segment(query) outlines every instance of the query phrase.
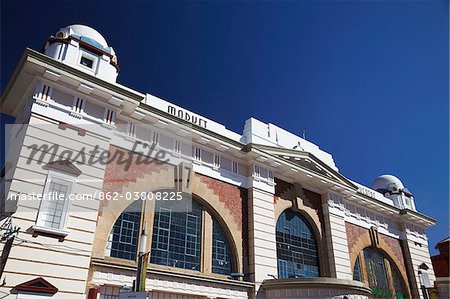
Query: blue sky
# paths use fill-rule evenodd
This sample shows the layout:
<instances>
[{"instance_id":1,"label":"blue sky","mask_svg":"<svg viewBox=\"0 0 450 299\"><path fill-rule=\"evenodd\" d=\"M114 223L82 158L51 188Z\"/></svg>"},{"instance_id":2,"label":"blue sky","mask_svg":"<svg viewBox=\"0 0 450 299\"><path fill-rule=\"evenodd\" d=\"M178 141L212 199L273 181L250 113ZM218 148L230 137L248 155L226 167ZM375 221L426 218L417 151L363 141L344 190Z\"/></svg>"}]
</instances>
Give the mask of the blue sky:
<instances>
[{"instance_id":1,"label":"blue sky","mask_svg":"<svg viewBox=\"0 0 450 299\"><path fill-rule=\"evenodd\" d=\"M438 224L428 231L431 247L449 234L449 56L448 1L271 1L259 2L225 1L166 2L134 1L123 2L62 1L14 1L2 0L1 5L1 87L3 91L26 46L39 50L48 36L69 24L80 23L96 28L115 49L121 69L118 81L123 85L159 96L226 125L230 129L241 133L246 119L252 116L266 122L271 122L299 135L305 129L307 139L333 154L336 164L345 176L369 186L378 175L387 173L397 175L414 194L419 211L438 220Z\"/></svg>"}]
</instances>

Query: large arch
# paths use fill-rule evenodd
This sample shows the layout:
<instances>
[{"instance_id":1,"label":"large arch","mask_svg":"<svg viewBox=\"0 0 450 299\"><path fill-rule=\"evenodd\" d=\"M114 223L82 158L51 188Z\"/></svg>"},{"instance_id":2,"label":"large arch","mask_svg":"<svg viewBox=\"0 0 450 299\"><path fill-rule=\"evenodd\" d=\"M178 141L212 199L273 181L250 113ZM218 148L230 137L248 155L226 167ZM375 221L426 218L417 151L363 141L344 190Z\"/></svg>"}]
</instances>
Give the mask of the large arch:
<instances>
[{"instance_id":1,"label":"large arch","mask_svg":"<svg viewBox=\"0 0 450 299\"><path fill-rule=\"evenodd\" d=\"M216 220L225 234L232 253L232 270L237 272L241 270L240 265L241 265L239 252L238 248L243 248L238 246L235 241L236 240L234 236L236 233L232 231L233 223L230 223L231 217L232 217L228 210L221 201L212 204L208 201L201 197L197 194L193 192L193 198L199 202L210 214L213 220ZM218 206L223 213L225 208L228 212L228 216L227 214L223 215L216 209ZM233 228L237 230L237 227Z\"/></svg>"},{"instance_id":2,"label":"large arch","mask_svg":"<svg viewBox=\"0 0 450 299\"><path fill-rule=\"evenodd\" d=\"M92 257L97 258L104 259L109 235L116 221L125 210L131 203L131 202L125 199L127 192L154 192L161 190L173 189L173 170L169 169L158 171L146 174L141 178L134 180L132 180L119 191L117 191L119 200L108 200L102 202L97 221L97 225L94 240ZM150 205L147 205L147 211L151 209L153 201L149 201Z\"/></svg>"},{"instance_id":3,"label":"large arch","mask_svg":"<svg viewBox=\"0 0 450 299\"><path fill-rule=\"evenodd\" d=\"M408 281L406 270L403 263L400 261L395 252L391 247L384 239L383 237L379 237L376 248L381 251L392 264L398 270L405 285L409 298L411 298L411 292L410 287ZM353 271L358 256L362 253L364 249L369 247L373 247L372 241L371 241L368 229L364 234L360 236L356 243L350 248L350 260L351 270Z\"/></svg>"},{"instance_id":4,"label":"large arch","mask_svg":"<svg viewBox=\"0 0 450 299\"><path fill-rule=\"evenodd\" d=\"M297 207L293 206L292 201L285 200L276 204L281 203L274 213L276 213L275 222L275 227L278 221L281 214L285 211L289 209L298 213L308 222L314 233L316 239L319 268L319 277L326 277L328 273L326 268L327 262L326 253L326 243L320 228L320 223L318 218L316 214L310 208L306 209L301 209ZM285 208L282 210L279 208L281 207Z\"/></svg>"},{"instance_id":5,"label":"large arch","mask_svg":"<svg viewBox=\"0 0 450 299\"><path fill-rule=\"evenodd\" d=\"M303 189L301 185L297 183L293 183L290 187L277 197L274 204L275 224L276 224L281 214L287 209L292 209L299 213L304 217L305 217L311 226L315 234L318 247L318 252L320 275L322 277L329 277L327 243L323 231L322 223L323 219L320 219L320 209L314 206L307 197L307 190Z\"/></svg>"},{"instance_id":6,"label":"large arch","mask_svg":"<svg viewBox=\"0 0 450 299\"><path fill-rule=\"evenodd\" d=\"M357 256L353 265L352 266L352 271L354 271L356 262L359 258L360 266L360 271L362 275L361 280L366 283L370 283L364 280L368 278L367 259L366 255L368 251L376 254L387 260L389 265L390 269L385 269L386 273L390 272L390 275L386 276L387 281L390 287L394 283L395 277L400 280L399 282L403 291L405 291L408 298L411 298L411 294L408 285L407 281L403 276L399 268L395 263L394 259L384 250L378 247L372 246L364 247Z\"/></svg>"},{"instance_id":7,"label":"large arch","mask_svg":"<svg viewBox=\"0 0 450 299\"><path fill-rule=\"evenodd\" d=\"M202 182L195 172L192 176L192 197L201 203L207 210L219 223L227 238L232 253L233 261L232 269L237 272L243 273L243 252L238 248L242 248L242 230L235 221L230 211L226 206L208 185ZM96 231L94 239L93 254L93 258L108 259L105 255L105 251L108 244L108 238L116 221L125 210L129 206L131 202L126 200L119 200L115 201L109 201L103 206L98 218ZM169 168L165 170L160 170L157 174L151 173L144 175L143 177L129 183L123 188L120 194L123 195L127 192L156 192L162 190L173 190L173 170ZM153 228L154 201L149 201L146 207L145 217L147 225L147 231L152 232ZM151 238L147 238L147 248L151 248ZM125 264L131 261L124 261Z\"/></svg>"},{"instance_id":8,"label":"large arch","mask_svg":"<svg viewBox=\"0 0 450 299\"><path fill-rule=\"evenodd\" d=\"M283 275L289 275L286 277L282 277L280 266L282 260L287 268L290 263L294 272L294 263L297 268L301 264L306 277L320 277L320 271L319 244L317 236L312 224L305 215L296 209L288 208L283 211L278 217L276 224L277 263L279 278L288 278L296 273L290 273L287 272ZM317 266L305 263L306 262L298 264L294 261L294 253L303 260L306 254L310 262L316 262ZM293 241L292 236L300 237L297 234L303 234L307 236L305 238L299 237L301 246L295 245L299 240ZM292 261L289 262L281 258L282 254L286 255L289 252L292 256ZM289 238L284 235L283 231L289 231ZM296 230L296 234L291 235L291 231ZM283 234L282 240L280 240L279 234ZM307 235L311 235L310 239ZM286 237L289 240L285 240Z\"/></svg>"}]
</instances>

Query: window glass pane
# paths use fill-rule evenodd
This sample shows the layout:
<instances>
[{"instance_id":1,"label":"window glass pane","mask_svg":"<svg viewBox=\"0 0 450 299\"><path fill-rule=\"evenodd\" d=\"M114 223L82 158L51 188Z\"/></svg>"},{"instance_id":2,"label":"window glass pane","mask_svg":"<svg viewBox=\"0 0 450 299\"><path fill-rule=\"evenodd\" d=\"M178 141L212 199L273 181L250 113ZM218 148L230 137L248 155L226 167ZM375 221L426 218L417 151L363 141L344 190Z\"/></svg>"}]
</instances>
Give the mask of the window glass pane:
<instances>
[{"instance_id":1,"label":"window glass pane","mask_svg":"<svg viewBox=\"0 0 450 299\"><path fill-rule=\"evenodd\" d=\"M216 220L213 220L213 238L212 267L213 273L221 274L226 275L230 275L232 271L232 260L231 253L229 245L227 238L220 225Z\"/></svg>"},{"instance_id":2,"label":"window glass pane","mask_svg":"<svg viewBox=\"0 0 450 299\"><path fill-rule=\"evenodd\" d=\"M355 264L353 272L353 280L360 281L362 281L361 269L360 260L359 256L358 256L355 262Z\"/></svg>"},{"instance_id":3,"label":"window glass pane","mask_svg":"<svg viewBox=\"0 0 450 299\"><path fill-rule=\"evenodd\" d=\"M299 214L290 210L287 210L281 214L276 227L277 252L278 262L278 278L305 277L318 277L319 273L318 256L315 236L308 222Z\"/></svg>"},{"instance_id":4,"label":"window glass pane","mask_svg":"<svg viewBox=\"0 0 450 299\"><path fill-rule=\"evenodd\" d=\"M62 184L55 181L51 181L50 183L46 201L46 208L42 213L41 221L41 225L46 227L59 229L62 228L64 220L66 215L63 213L66 213L65 209L66 205L67 195L69 188L68 184Z\"/></svg>"},{"instance_id":5,"label":"window glass pane","mask_svg":"<svg viewBox=\"0 0 450 299\"><path fill-rule=\"evenodd\" d=\"M393 298L402 299L407 297L405 286L397 268L393 266L383 253L376 248L368 247L363 250L369 286L371 289L372 294L374 298ZM390 281L387 274L389 270L385 267L389 267L391 271L392 281ZM395 294L391 293L390 284L394 288ZM354 279L355 279L356 266L355 262ZM359 261L359 267L361 266Z\"/></svg>"},{"instance_id":6,"label":"window glass pane","mask_svg":"<svg viewBox=\"0 0 450 299\"><path fill-rule=\"evenodd\" d=\"M385 266L384 260L384 256L377 250L371 247L364 249L364 256L367 272L369 286L372 290L372 294L377 296L379 298L391 298L387 276L387 272Z\"/></svg>"},{"instance_id":7,"label":"window glass pane","mask_svg":"<svg viewBox=\"0 0 450 299\"><path fill-rule=\"evenodd\" d=\"M403 299L407 297L404 285L403 285L399 272L395 269L396 268L391 266L391 270L395 292L396 293L395 296L396 299Z\"/></svg>"},{"instance_id":8,"label":"window glass pane","mask_svg":"<svg viewBox=\"0 0 450 299\"><path fill-rule=\"evenodd\" d=\"M284 260L278 259L278 269L279 277L282 278L288 277L288 265L286 260Z\"/></svg>"},{"instance_id":9,"label":"window glass pane","mask_svg":"<svg viewBox=\"0 0 450 299\"><path fill-rule=\"evenodd\" d=\"M89 68L92 68L93 66L93 60L89 59L86 57L82 56L80 62L80 64Z\"/></svg>"},{"instance_id":10,"label":"window glass pane","mask_svg":"<svg viewBox=\"0 0 450 299\"><path fill-rule=\"evenodd\" d=\"M189 204L186 205L186 212L174 212L170 207L170 202L160 201L155 202L155 211L153 233L152 240L151 263L162 265L199 271L200 267L201 232L202 214L202 209L200 205L194 201L192 203L192 209L188 209Z\"/></svg>"},{"instance_id":11,"label":"window glass pane","mask_svg":"<svg viewBox=\"0 0 450 299\"><path fill-rule=\"evenodd\" d=\"M119 299L120 288L119 287L111 286L103 286L99 288L99 299Z\"/></svg>"},{"instance_id":12,"label":"window glass pane","mask_svg":"<svg viewBox=\"0 0 450 299\"><path fill-rule=\"evenodd\" d=\"M141 201L135 201L122 213L115 223L110 236L108 248L110 257L113 257L130 260L136 260L137 248L140 224L141 216Z\"/></svg>"}]
</instances>

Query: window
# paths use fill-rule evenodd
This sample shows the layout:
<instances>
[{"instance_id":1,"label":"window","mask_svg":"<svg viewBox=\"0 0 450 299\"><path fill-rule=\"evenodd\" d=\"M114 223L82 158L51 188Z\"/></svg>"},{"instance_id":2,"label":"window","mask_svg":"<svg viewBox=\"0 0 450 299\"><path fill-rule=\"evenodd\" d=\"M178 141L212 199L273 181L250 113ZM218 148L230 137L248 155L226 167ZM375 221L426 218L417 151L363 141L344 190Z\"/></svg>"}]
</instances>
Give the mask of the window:
<instances>
[{"instance_id":1,"label":"window","mask_svg":"<svg viewBox=\"0 0 450 299\"><path fill-rule=\"evenodd\" d=\"M171 209L168 209L160 207L158 216L159 218L159 222L160 226L158 228L157 243L157 247L158 249L167 251L169 242L170 233L171 213Z\"/></svg>"},{"instance_id":2,"label":"window","mask_svg":"<svg viewBox=\"0 0 450 299\"><path fill-rule=\"evenodd\" d=\"M68 215L68 211L69 201L68 197L71 192L72 188L72 181L63 180L58 178L50 177L48 184L44 192L38 217L38 225L48 228L64 230L66 225L66 220Z\"/></svg>"},{"instance_id":3,"label":"window","mask_svg":"<svg viewBox=\"0 0 450 299\"><path fill-rule=\"evenodd\" d=\"M121 223L119 239L119 242L125 244L132 244L133 235L134 233L135 223L132 221L127 220L123 219Z\"/></svg>"},{"instance_id":4,"label":"window","mask_svg":"<svg viewBox=\"0 0 450 299\"><path fill-rule=\"evenodd\" d=\"M193 153L194 159L200 161L201 159L201 149L197 147L193 147Z\"/></svg>"},{"instance_id":5,"label":"window","mask_svg":"<svg viewBox=\"0 0 450 299\"><path fill-rule=\"evenodd\" d=\"M232 271L232 264L231 253L226 235L225 234L217 220L213 220L213 241L212 264L212 272L217 274L230 275Z\"/></svg>"},{"instance_id":6,"label":"window","mask_svg":"<svg viewBox=\"0 0 450 299\"><path fill-rule=\"evenodd\" d=\"M82 113L84 109L85 102L84 99L83 99L79 97L75 97L73 105L73 111L77 113Z\"/></svg>"},{"instance_id":7,"label":"window","mask_svg":"<svg viewBox=\"0 0 450 299\"><path fill-rule=\"evenodd\" d=\"M81 65L92 69L93 67L94 62L93 60L88 58L84 56L82 56L80 60L80 63Z\"/></svg>"},{"instance_id":8,"label":"window","mask_svg":"<svg viewBox=\"0 0 450 299\"><path fill-rule=\"evenodd\" d=\"M174 211L170 206L170 202L162 201L155 202L155 211L153 233L152 240L151 263L173 267L200 271L201 232L202 214L202 207L196 202L192 200L192 208L185 198L186 205L186 212ZM176 209L181 209L178 205Z\"/></svg>"},{"instance_id":9,"label":"window","mask_svg":"<svg viewBox=\"0 0 450 299\"><path fill-rule=\"evenodd\" d=\"M291 241L291 232L290 228L286 227L284 227L283 230L284 234L283 235L283 241L287 243L290 243Z\"/></svg>"},{"instance_id":10,"label":"window","mask_svg":"<svg viewBox=\"0 0 450 299\"><path fill-rule=\"evenodd\" d=\"M43 84L39 86L38 85L35 95L38 99L45 101L49 99L51 95L52 88L49 85Z\"/></svg>"},{"instance_id":11,"label":"window","mask_svg":"<svg viewBox=\"0 0 450 299\"><path fill-rule=\"evenodd\" d=\"M365 269L368 281L366 282L369 286L374 297L379 298L393 298L402 299L407 296L405 285L395 265L379 250L375 248L369 247L363 250L362 254L357 258L353 271L353 280L364 281L363 270L360 263L365 263ZM395 290L395 294L391 294L391 290ZM388 273L392 273L389 276Z\"/></svg>"},{"instance_id":12,"label":"window","mask_svg":"<svg viewBox=\"0 0 450 299\"><path fill-rule=\"evenodd\" d=\"M108 109L106 109L105 113L104 122L108 124L114 124L115 122L115 111Z\"/></svg>"},{"instance_id":13,"label":"window","mask_svg":"<svg viewBox=\"0 0 450 299\"><path fill-rule=\"evenodd\" d=\"M120 289L120 288L115 286L103 285L105 286L101 286L98 291L99 295L99 299L119 299Z\"/></svg>"},{"instance_id":14,"label":"window","mask_svg":"<svg viewBox=\"0 0 450 299\"><path fill-rule=\"evenodd\" d=\"M272 170L269 170L268 173L268 180L271 182L275 181L274 180L274 174Z\"/></svg>"},{"instance_id":15,"label":"window","mask_svg":"<svg viewBox=\"0 0 450 299\"><path fill-rule=\"evenodd\" d=\"M136 133L136 125L134 123L130 122L128 124L128 129L127 131L129 136L131 137L135 137Z\"/></svg>"},{"instance_id":16,"label":"window","mask_svg":"<svg viewBox=\"0 0 450 299\"><path fill-rule=\"evenodd\" d=\"M180 153L181 151L181 141L179 140L175 140L174 145L174 152L176 153Z\"/></svg>"},{"instance_id":17,"label":"window","mask_svg":"<svg viewBox=\"0 0 450 299\"><path fill-rule=\"evenodd\" d=\"M48 174L41 200L36 222L31 228L34 237L35 236L42 234L52 237L57 237L61 243L70 232L66 229L69 216L71 197L75 183L76 178L82 173L77 167L67 160L59 160L57 161L52 161L46 164L44 168L48 169Z\"/></svg>"},{"instance_id":18,"label":"window","mask_svg":"<svg viewBox=\"0 0 450 299\"><path fill-rule=\"evenodd\" d=\"M238 162L236 161L232 161L232 172L236 174L238 173Z\"/></svg>"},{"instance_id":19,"label":"window","mask_svg":"<svg viewBox=\"0 0 450 299\"><path fill-rule=\"evenodd\" d=\"M355 262L355 264L353 272L353 280L360 281L362 281L361 267L360 262L360 257L358 256Z\"/></svg>"},{"instance_id":20,"label":"window","mask_svg":"<svg viewBox=\"0 0 450 299\"><path fill-rule=\"evenodd\" d=\"M254 165L254 176L259 177L260 177L261 172L260 167L259 165Z\"/></svg>"},{"instance_id":21,"label":"window","mask_svg":"<svg viewBox=\"0 0 450 299\"><path fill-rule=\"evenodd\" d=\"M186 230L185 245L186 243L185 250L185 254L191 256L195 256L197 251L197 246L198 242L197 241L198 237L196 233L200 228L199 218L197 215L187 214L186 217Z\"/></svg>"},{"instance_id":22,"label":"window","mask_svg":"<svg viewBox=\"0 0 450 299\"><path fill-rule=\"evenodd\" d=\"M288 277L288 265L287 261L283 260L278 260L278 276L281 278Z\"/></svg>"},{"instance_id":23,"label":"window","mask_svg":"<svg viewBox=\"0 0 450 299\"><path fill-rule=\"evenodd\" d=\"M156 145L158 144L159 140L159 133L157 132L153 132L152 143Z\"/></svg>"},{"instance_id":24,"label":"window","mask_svg":"<svg viewBox=\"0 0 450 299\"><path fill-rule=\"evenodd\" d=\"M214 154L214 166L216 167L220 167L220 161L221 163L220 155L216 154Z\"/></svg>"},{"instance_id":25,"label":"window","mask_svg":"<svg viewBox=\"0 0 450 299\"><path fill-rule=\"evenodd\" d=\"M319 277L318 255L315 235L309 223L298 213L291 210L285 210L280 216L277 222L276 231L277 252L278 264L278 278Z\"/></svg>"},{"instance_id":26,"label":"window","mask_svg":"<svg viewBox=\"0 0 450 299\"><path fill-rule=\"evenodd\" d=\"M409 209L411 209L411 199L407 196L403 196L404 200L404 206Z\"/></svg>"},{"instance_id":27,"label":"window","mask_svg":"<svg viewBox=\"0 0 450 299\"><path fill-rule=\"evenodd\" d=\"M107 249L107 256L130 260L135 260L137 255L137 250L139 231L141 220L141 201L135 201L121 214L115 223L111 232Z\"/></svg>"},{"instance_id":28,"label":"window","mask_svg":"<svg viewBox=\"0 0 450 299\"><path fill-rule=\"evenodd\" d=\"M153 226L151 237L151 244L150 263L159 265L196 271L201 271L201 253L205 245L202 241L203 236L212 240L211 259L212 273L230 276L233 269L233 256L229 241L224 230L218 221L212 217L212 231L209 236L204 236L205 230L203 226L203 215L211 215L195 200L185 197L178 202L160 200L155 202ZM141 211L142 201L135 201L118 217L109 236L105 252L106 256L135 261L137 256L138 242L142 224Z\"/></svg>"}]
</instances>

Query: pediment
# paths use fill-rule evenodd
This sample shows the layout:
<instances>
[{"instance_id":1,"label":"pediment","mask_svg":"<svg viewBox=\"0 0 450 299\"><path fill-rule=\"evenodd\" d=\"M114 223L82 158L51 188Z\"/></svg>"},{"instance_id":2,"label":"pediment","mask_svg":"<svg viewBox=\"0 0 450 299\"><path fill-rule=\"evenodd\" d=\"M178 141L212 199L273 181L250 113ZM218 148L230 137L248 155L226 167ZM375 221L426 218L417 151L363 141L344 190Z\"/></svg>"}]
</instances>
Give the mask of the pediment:
<instances>
[{"instance_id":1,"label":"pediment","mask_svg":"<svg viewBox=\"0 0 450 299\"><path fill-rule=\"evenodd\" d=\"M257 149L297 167L301 168L313 173L318 176L323 177L341 184L343 184L353 189L357 189L357 187L349 180L337 171L322 161L314 155L308 152L304 151L291 149L287 149L263 145L252 144L251 148Z\"/></svg>"},{"instance_id":2,"label":"pediment","mask_svg":"<svg viewBox=\"0 0 450 299\"><path fill-rule=\"evenodd\" d=\"M20 284L14 287L14 291L17 292L30 292L35 293L50 294L52 295L59 291L58 290L55 286L50 283L40 276L39 278L34 279Z\"/></svg>"},{"instance_id":3,"label":"pediment","mask_svg":"<svg viewBox=\"0 0 450 299\"><path fill-rule=\"evenodd\" d=\"M71 162L67 160L59 160L57 161L52 161L45 165L44 169L51 169L57 171L58 171L69 174L74 176L78 176L82 173L80 169L77 167Z\"/></svg>"}]
</instances>

